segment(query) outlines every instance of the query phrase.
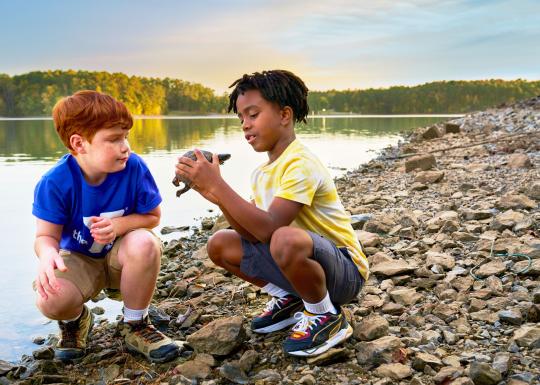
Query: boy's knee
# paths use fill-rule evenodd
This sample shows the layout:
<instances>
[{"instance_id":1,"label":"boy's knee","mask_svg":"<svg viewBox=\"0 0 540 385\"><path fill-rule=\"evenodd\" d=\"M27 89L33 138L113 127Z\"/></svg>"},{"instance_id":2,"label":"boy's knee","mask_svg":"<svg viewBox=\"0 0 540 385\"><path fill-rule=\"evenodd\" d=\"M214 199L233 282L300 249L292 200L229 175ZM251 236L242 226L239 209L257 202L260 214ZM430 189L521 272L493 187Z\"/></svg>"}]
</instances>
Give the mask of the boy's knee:
<instances>
[{"instance_id":1,"label":"boy's knee","mask_svg":"<svg viewBox=\"0 0 540 385\"><path fill-rule=\"evenodd\" d=\"M36 306L42 314L46 317L50 319L60 319L61 314L64 309L60 306L59 306L58 302L50 298L45 299L40 296L39 295L36 301Z\"/></svg>"},{"instance_id":2,"label":"boy's knee","mask_svg":"<svg viewBox=\"0 0 540 385\"><path fill-rule=\"evenodd\" d=\"M221 262L222 252L223 248L226 243L226 238L227 240L228 235L226 230L220 230L214 234L208 239L207 246L207 252L209 257L214 263L218 264Z\"/></svg>"},{"instance_id":3,"label":"boy's knee","mask_svg":"<svg viewBox=\"0 0 540 385\"><path fill-rule=\"evenodd\" d=\"M306 237L310 237L304 231L293 227L286 226L278 229L273 233L270 243L270 252L277 264L281 267L290 263L290 262L299 258L305 258L309 257L309 243Z\"/></svg>"},{"instance_id":4,"label":"boy's knee","mask_svg":"<svg viewBox=\"0 0 540 385\"><path fill-rule=\"evenodd\" d=\"M79 301L73 297L75 296L63 292L61 291L57 294L53 295L49 295L47 299L43 298L39 294L36 300L36 305L40 312L47 318L55 320L64 319L66 312L70 312L74 308L81 305L82 299L82 295Z\"/></svg>"},{"instance_id":5,"label":"boy's knee","mask_svg":"<svg viewBox=\"0 0 540 385\"><path fill-rule=\"evenodd\" d=\"M126 253L129 259L133 259L142 260L148 263L153 263L160 260L161 252L161 248L155 236L147 230L135 230L126 237L125 241L126 249Z\"/></svg>"}]
</instances>

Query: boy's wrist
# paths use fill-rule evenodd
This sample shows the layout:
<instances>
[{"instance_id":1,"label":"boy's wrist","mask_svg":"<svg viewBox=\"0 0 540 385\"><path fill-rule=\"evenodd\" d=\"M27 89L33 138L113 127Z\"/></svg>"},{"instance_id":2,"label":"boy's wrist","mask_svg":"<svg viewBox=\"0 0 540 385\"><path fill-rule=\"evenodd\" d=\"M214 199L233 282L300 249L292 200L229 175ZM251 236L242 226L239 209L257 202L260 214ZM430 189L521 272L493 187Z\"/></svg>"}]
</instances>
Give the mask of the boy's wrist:
<instances>
[{"instance_id":1,"label":"boy's wrist","mask_svg":"<svg viewBox=\"0 0 540 385\"><path fill-rule=\"evenodd\" d=\"M211 189L210 187L209 192L218 202L218 205L221 201L220 196L220 192L224 191L226 187L226 185L225 181L221 178L220 178L215 182L217 183L212 184Z\"/></svg>"}]
</instances>

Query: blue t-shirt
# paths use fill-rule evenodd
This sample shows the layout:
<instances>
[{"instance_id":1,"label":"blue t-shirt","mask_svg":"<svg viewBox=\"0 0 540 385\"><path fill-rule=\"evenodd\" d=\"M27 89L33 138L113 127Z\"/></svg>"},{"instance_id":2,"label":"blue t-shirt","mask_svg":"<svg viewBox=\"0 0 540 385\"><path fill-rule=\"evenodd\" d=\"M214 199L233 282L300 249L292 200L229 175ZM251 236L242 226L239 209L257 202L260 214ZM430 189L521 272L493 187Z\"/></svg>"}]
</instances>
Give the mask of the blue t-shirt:
<instances>
[{"instance_id":1,"label":"blue t-shirt","mask_svg":"<svg viewBox=\"0 0 540 385\"><path fill-rule=\"evenodd\" d=\"M95 243L90 233L89 217L99 216L112 218L137 213L142 214L147 213L157 207L162 200L154 179L145 163L138 155L131 153L125 167L122 171L108 174L105 180L98 186L89 185L85 180L81 170L75 158L69 154L63 156L54 167L45 174L38 183L34 191L33 215L40 219L63 226L60 248L72 251L96 258L103 258L112 247L113 243L105 245Z\"/></svg>"}]
</instances>

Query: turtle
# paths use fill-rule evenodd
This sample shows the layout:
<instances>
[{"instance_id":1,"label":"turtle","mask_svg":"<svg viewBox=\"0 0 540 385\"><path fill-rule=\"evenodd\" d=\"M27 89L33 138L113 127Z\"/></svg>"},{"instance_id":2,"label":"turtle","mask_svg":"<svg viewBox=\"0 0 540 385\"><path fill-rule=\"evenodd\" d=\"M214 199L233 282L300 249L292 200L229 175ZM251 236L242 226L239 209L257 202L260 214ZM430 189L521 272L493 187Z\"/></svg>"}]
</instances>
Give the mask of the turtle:
<instances>
[{"instance_id":1,"label":"turtle","mask_svg":"<svg viewBox=\"0 0 540 385\"><path fill-rule=\"evenodd\" d=\"M176 175L172 181L173 184L178 187L182 182L185 186L179 190L177 190L176 195L178 197L189 190L191 187L191 181L183 177ZM232 156L229 154L218 154L218 158L220 166L222 164ZM210 151L200 150L201 152L208 161L212 162L213 155ZM190 150L181 156L191 158L192 160L196 160L196 156L194 151Z\"/></svg>"}]
</instances>

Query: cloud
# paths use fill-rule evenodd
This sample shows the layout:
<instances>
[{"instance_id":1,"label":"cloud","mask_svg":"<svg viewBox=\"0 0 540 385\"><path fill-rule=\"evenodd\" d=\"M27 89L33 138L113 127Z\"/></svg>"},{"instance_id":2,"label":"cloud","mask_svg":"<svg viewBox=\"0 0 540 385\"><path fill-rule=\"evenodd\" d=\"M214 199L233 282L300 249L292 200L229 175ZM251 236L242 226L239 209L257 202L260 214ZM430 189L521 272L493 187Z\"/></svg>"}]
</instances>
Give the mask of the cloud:
<instances>
[{"instance_id":1,"label":"cloud","mask_svg":"<svg viewBox=\"0 0 540 385\"><path fill-rule=\"evenodd\" d=\"M28 69L66 68L115 71L154 77L175 77L205 84L221 92L235 79L244 73L273 68L285 68L298 73L314 89L371 87L425 82L430 80L501 76L511 73L520 73L539 78L538 53L530 48L540 36L540 27L536 19L540 9L540 3L532 0L444 0L370 1L348 0L291 0L231 0L226 3L215 0L202 0L195 3L164 1L159 7L145 2L106 2L98 0L92 7L57 0L52 11L42 5L39 9L40 15L27 15L21 24L22 5L12 4L8 13L15 19L0 27L0 43L6 52L0 65L0 72L22 72ZM22 25L26 27L19 33L12 32Z\"/></svg>"}]
</instances>

